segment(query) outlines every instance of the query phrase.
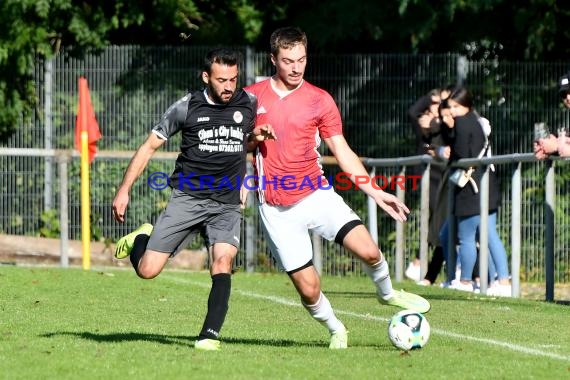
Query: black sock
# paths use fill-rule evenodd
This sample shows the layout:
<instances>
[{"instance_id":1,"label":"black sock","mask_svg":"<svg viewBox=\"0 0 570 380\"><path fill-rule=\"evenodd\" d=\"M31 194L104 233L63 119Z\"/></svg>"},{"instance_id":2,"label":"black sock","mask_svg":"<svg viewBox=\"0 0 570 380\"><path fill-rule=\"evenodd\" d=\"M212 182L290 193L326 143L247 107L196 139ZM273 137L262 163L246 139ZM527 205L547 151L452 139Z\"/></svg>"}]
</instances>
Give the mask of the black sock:
<instances>
[{"instance_id":1,"label":"black sock","mask_svg":"<svg viewBox=\"0 0 570 380\"><path fill-rule=\"evenodd\" d=\"M231 285L231 275L228 273L221 273L212 276L212 285L208 301L208 308L204 323L198 339L218 339L222 325L223 325L228 309L228 303L230 295Z\"/></svg>"},{"instance_id":2,"label":"black sock","mask_svg":"<svg viewBox=\"0 0 570 380\"><path fill-rule=\"evenodd\" d=\"M424 278L430 281L431 284L434 284L442 268L444 260L443 247L437 245L433 252L431 261L428 264L428 269L426 274Z\"/></svg>"},{"instance_id":3,"label":"black sock","mask_svg":"<svg viewBox=\"0 0 570 380\"><path fill-rule=\"evenodd\" d=\"M133 244L133 248L130 254L129 258L132 265L136 272L138 273L138 266L139 262L143 255L146 250L147 244L150 236L145 234L141 234L136 236Z\"/></svg>"}]
</instances>

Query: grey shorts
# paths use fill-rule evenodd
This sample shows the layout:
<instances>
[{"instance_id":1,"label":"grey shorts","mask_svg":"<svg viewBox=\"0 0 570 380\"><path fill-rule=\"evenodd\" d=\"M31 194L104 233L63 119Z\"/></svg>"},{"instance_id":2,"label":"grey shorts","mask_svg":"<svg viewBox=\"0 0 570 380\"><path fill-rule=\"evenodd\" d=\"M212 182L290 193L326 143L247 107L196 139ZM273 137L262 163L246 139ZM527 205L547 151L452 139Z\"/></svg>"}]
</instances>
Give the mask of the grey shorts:
<instances>
[{"instance_id":1,"label":"grey shorts","mask_svg":"<svg viewBox=\"0 0 570 380\"><path fill-rule=\"evenodd\" d=\"M154 228L147 244L147 249L167 253L173 256L189 245L198 233L203 233L208 246L218 243L227 243L239 247L240 241L240 232L242 213L239 205L221 203L210 199L198 199L180 190L173 189L171 196L166 208L160 215L155 223Z\"/></svg>"}]
</instances>

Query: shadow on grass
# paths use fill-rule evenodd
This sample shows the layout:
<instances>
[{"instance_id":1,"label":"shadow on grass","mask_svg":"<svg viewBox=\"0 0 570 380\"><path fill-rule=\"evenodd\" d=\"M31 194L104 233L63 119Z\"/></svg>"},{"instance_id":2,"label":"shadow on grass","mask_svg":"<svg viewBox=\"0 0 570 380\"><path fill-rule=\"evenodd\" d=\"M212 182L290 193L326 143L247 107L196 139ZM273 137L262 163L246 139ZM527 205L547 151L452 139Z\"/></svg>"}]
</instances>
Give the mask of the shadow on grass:
<instances>
[{"instance_id":1,"label":"shadow on grass","mask_svg":"<svg viewBox=\"0 0 570 380\"><path fill-rule=\"evenodd\" d=\"M134 341L153 342L168 345L176 344L185 346L192 345L198 336L183 336L137 333L111 333L107 334L88 332L64 332L54 332L42 334L39 337L48 338L52 338L60 336L70 336L82 339L103 343L130 342ZM328 342L315 342L297 341L278 339L252 339L227 337L221 339L224 344L240 344L266 346L283 347L296 346L300 347L315 346L328 346Z\"/></svg>"},{"instance_id":2,"label":"shadow on grass","mask_svg":"<svg viewBox=\"0 0 570 380\"><path fill-rule=\"evenodd\" d=\"M323 293L327 295L333 295L337 297L359 298L366 299L376 299L376 296L377 297L375 293L369 291L365 292L347 291L334 291L323 289Z\"/></svg>"},{"instance_id":3,"label":"shadow on grass","mask_svg":"<svg viewBox=\"0 0 570 380\"><path fill-rule=\"evenodd\" d=\"M481 295L473 293L454 291L449 291L444 294L423 293L412 290L408 290L404 288L395 287L395 289L402 289L407 292L416 294L425 298L429 301L441 300L448 301L468 301L474 299L479 299L483 296ZM377 297L375 293L365 291L361 292L347 291L335 291L323 290L324 294L342 298L349 298L372 299L376 300ZM503 300L508 300L512 298L503 298Z\"/></svg>"}]
</instances>

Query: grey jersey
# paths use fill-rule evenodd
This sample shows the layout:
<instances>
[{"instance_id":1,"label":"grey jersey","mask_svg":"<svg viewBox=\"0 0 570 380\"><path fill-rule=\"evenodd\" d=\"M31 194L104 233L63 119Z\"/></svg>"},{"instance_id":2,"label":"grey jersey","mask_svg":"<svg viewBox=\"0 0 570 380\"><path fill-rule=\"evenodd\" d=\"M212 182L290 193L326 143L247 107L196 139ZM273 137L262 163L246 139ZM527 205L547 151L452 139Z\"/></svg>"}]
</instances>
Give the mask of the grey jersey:
<instances>
[{"instance_id":1,"label":"grey jersey","mask_svg":"<svg viewBox=\"0 0 570 380\"><path fill-rule=\"evenodd\" d=\"M239 192L245 173L246 148L248 136L254 128L257 104L255 96L240 89L227 104L212 104L207 101L203 91L197 91L186 95L171 105L158 124L153 128L153 132L166 139L179 132L183 134L179 153L175 168L170 180L171 187L184 191L198 198L210 198L223 203L240 204Z\"/></svg>"}]
</instances>

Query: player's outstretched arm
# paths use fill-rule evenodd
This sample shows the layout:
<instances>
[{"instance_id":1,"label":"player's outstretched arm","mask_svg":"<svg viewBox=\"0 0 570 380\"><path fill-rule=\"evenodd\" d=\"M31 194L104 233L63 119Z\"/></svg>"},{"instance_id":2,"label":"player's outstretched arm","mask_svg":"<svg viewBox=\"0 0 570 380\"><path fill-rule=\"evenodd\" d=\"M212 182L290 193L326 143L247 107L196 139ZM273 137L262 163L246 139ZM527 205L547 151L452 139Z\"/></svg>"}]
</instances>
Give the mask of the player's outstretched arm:
<instances>
[{"instance_id":1,"label":"player's outstretched arm","mask_svg":"<svg viewBox=\"0 0 570 380\"><path fill-rule=\"evenodd\" d=\"M118 189L112 204L113 215L114 219L121 223L123 223L125 219L125 215L129 200L129 195L133 184L144 170L155 151L167 140L160 139L156 134L151 133L143 144L140 146L131 160L126 170L121 184Z\"/></svg>"}]
</instances>

